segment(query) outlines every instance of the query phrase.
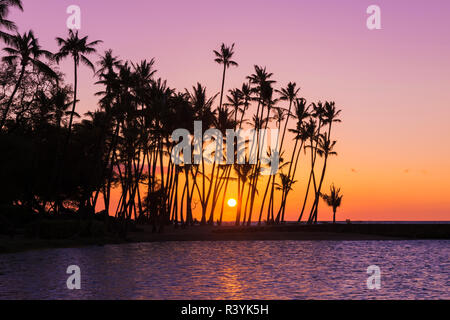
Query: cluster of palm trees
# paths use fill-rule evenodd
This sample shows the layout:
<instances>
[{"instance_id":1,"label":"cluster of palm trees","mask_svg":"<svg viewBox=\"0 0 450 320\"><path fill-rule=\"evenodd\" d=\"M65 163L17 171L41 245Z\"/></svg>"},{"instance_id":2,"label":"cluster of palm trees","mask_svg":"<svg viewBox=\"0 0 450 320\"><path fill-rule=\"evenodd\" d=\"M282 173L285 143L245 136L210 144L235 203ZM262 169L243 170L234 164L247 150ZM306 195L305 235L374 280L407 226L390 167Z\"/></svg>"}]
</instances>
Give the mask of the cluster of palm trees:
<instances>
[{"instance_id":1,"label":"cluster of palm trees","mask_svg":"<svg viewBox=\"0 0 450 320\"><path fill-rule=\"evenodd\" d=\"M150 223L156 227L170 224L186 226L198 222L203 225L222 224L225 218L227 195L237 191L237 204L234 221L236 225L249 225L253 222L275 224L285 222L288 198L298 180L298 167L309 166L309 176L304 178L306 190L304 199L298 205L298 221L318 222L319 200L322 196L334 210L340 205L341 197L334 187L330 196L322 194L329 158L333 155L336 142L331 139L333 123L339 122L340 112L332 101L309 103L299 95L300 88L292 81L285 88L274 89L276 82L266 67L254 66L254 73L248 76L241 87L225 91L227 69L239 66L233 59L235 46L222 44L218 51L214 51L215 61L223 67L220 93L208 95L206 87L198 83L189 90L181 92L167 86L166 81L156 77L155 59L137 62L122 61L109 50L100 56L96 66L90 59L100 41L91 41L70 30L68 37L56 39L60 49L54 54L43 49L32 31L14 35L1 31L0 35L5 44L0 76L1 87L0 138L34 142L31 149L40 151L37 156L31 156L30 173L25 175L20 192L0 200L7 204L21 205L39 212L61 213L70 209L83 213L94 213L96 208L104 208L105 217L114 216L123 221L135 220ZM262 162L237 164L209 163L202 158L199 164L175 164L170 156L175 144L171 137L174 129L185 128L193 135L195 121L201 121L203 133L210 128L218 128L224 135L227 129L252 128L256 133L274 126L280 133L277 144L266 156L280 158L279 170L275 175L261 176ZM78 69L81 64L92 70L97 78L99 105L98 109L87 113L81 121L75 122L77 101ZM0 30L16 31L15 24L5 19L11 7L22 9L21 0L0 0ZM57 71L56 64L68 56L73 60L74 72L73 88L64 84L64 76ZM26 148L22 145L15 152L20 153ZM46 176L47 186L39 180ZM33 176L36 170L40 170L40 176ZM119 192L116 200L112 194ZM216 107L217 96L221 99ZM285 143L293 139L294 143Z\"/></svg>"}]
</instances>

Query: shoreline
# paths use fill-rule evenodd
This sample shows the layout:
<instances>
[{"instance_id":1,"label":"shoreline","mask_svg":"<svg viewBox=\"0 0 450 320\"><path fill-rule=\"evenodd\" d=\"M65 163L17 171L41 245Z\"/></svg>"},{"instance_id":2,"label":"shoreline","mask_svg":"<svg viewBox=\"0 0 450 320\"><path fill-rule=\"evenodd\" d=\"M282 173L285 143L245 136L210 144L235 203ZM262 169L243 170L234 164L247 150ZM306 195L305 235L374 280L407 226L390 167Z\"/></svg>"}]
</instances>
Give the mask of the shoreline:
<instances>
[{"instance_id":1,"label":"shoreline","mask_svg":"<svg viewBox=\"0 0 450 320\"><path fill-rule=\"evenodd\" d=\"M0 254L16 253L21 252L57 248L69 248L91 246L100 246L112 244L119 244L180 241L372 241L395 240L450 240L450 224L330 224L308 225L287 224L283 225L239 227L231 226L214 227L210 226L193 226L186 228L176 228L172 226L165 227L163 233L152 233L152 227L147 225L137 227L137 230L129 233L126 239L122 239L110 236L94 238L76 238L60 240L26 238L22 235L12 238L4 236L0 237Z\"/></svg>"}]
</instances>

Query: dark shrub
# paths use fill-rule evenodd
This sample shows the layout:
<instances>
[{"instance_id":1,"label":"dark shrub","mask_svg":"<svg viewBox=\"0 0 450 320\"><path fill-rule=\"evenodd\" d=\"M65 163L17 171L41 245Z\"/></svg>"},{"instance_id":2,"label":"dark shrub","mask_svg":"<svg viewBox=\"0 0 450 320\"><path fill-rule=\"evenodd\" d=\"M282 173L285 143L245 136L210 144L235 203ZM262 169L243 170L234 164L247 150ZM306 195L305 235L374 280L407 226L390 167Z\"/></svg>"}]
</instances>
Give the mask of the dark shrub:
<instances>
[{"instance_id":1,"label":"dark shrub","mask_svg":"<svg viewBox=\"0 0 450 320\"><path fill-rule=\"evenodd\" d=\"M80 229L80 225L79 221L71 220L42 220L39 225L39 237L43 239L67 239L74 236L78 233Z\"/></svg>"}]
</instances>

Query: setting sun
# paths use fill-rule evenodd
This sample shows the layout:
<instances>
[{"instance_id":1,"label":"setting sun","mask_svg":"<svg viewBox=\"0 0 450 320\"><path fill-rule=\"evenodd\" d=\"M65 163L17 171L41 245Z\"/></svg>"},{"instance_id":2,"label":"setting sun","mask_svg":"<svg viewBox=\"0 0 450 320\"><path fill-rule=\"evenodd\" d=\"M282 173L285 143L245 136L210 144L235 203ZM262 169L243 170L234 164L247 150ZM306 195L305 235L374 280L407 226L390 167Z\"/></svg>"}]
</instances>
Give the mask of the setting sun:
<instances>
[{"instance_id":1,"label":"setting sun","mask_svg":"<svg viewBox=\"0 0 450 320\"><path fill-rule=\"evenodd\" d=\"M227 203L229 207L234 207L238 204L237 203L236 199L232 198L230 198Z\"/></svg>"}]
</instances>

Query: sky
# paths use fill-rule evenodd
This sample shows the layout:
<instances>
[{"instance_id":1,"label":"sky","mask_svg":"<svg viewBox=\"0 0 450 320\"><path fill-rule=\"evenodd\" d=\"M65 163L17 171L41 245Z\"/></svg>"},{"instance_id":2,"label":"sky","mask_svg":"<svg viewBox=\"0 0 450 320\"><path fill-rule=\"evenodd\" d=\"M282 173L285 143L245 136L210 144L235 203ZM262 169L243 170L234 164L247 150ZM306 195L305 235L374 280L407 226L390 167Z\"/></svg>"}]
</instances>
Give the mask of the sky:
<instances>
[{"instance_id":1,"label":"sky","mask_svg":"<svg viewBox=\"0 0 450 320\"><path fill-rule=\"evenodd\" d=\"M57 51L55 37L67 35L67 6L78 5L81 9L81 35L88 35L90 40L103 40L99 53L110 48L124 60L156 59L157 76L168 80L169 85L178 89L190 88L198 82L206 85L211 96L221 90L221 67L214 63L213 51L223 43L235 43L235 59L240 67L230 69L227 76L226 89L240 87L246 76L252 73L254 64L265 66L273 73L277 89L292 80L301 87L300 95L310 102L332 100L342 111L342 122L333 128L338 156L331 158L324 184L326 188L333 182L344 192L343 206L338 213L338 220L449 220L450 216L450 89L450 2L446 0L370 0L244 0L217 1L213 0L120 1L100 0L23 0L25 12L14 11L9 17L19 25L20 33L33 28L42 46L51 51ZM81 68L80 73L79 96L79 113L98 108L94 93L99 90L91 71ZM288 202L287 219L296 220L307 176L307 162L303 162L298 177L299 181ZM381 10L381 30L369 30L366 25L368 5L377 4ZM70 84L73 75L71 63L67 61L60 65ZM331 220L331 210L322 206L321 219Z\"/></svg>"}]
</instances>

